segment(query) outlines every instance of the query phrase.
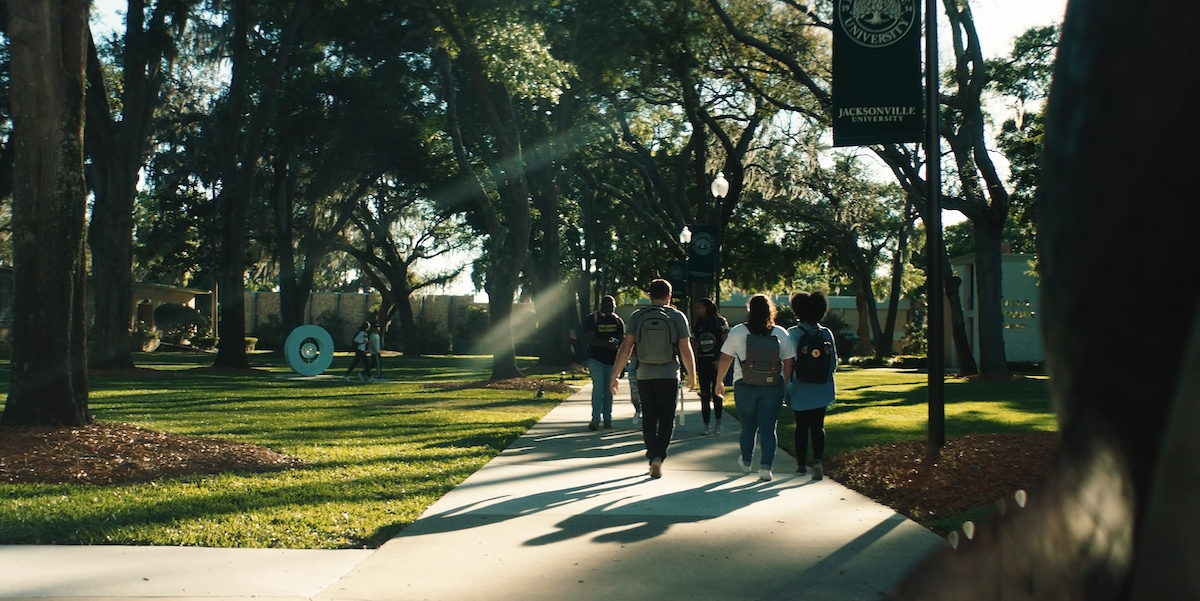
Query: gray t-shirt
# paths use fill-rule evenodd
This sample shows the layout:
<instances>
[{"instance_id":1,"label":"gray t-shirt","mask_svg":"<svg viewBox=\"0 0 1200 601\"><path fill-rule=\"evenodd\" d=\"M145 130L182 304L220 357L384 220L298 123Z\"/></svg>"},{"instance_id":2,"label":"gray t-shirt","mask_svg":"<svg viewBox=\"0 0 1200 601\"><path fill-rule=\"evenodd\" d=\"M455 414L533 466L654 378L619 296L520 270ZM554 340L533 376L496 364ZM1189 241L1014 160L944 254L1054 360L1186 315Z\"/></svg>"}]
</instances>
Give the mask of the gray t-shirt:
<instances>
[{"instance_id":1,"label":"gray t-shirt","mask_svg":"<svg viewBox=\"0 0 1200 601\"><path fill-rule=\"evenodd\" d=\"M672 362L664 364L656 364L638 363L636 375L638 380L668 379L678 380L680 368L678 353ZM677 341L683 344L689 344L690 333L688 321L685 315L673 307L666 305ZM627 335L637 335L641 319L648 309L644 307L635 311L631 316L628 322L626 331ZM636 338L633 356L636 357Z\"/></svg>"}]
</instances>

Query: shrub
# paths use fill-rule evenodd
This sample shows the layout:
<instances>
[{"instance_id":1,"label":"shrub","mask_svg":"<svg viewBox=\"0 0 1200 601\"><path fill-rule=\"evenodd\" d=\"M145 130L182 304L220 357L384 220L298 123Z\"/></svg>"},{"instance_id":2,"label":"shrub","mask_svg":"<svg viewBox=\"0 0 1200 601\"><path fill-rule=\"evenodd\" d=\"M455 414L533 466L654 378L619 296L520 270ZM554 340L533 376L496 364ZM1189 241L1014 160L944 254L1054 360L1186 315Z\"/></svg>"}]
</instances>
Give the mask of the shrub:
<instances>
[{"instance_id":1,"label":"shrub","mask_svg":"<svg viewBox=\"0 0 1200 601\"><path fill-rule=\"evenodd\" d=\"M480 351L475 347L489 329L490 320L486 306L471 305L459 314L454 330L454 347L461 353L476 353Z\"/></svg>"},{"instance_id":2,"label":"shrub","mask_svg":"<svg viewBox=\"0 0 1200 601\"><path fill-rule=\"evenodd\" d=\"M887 361L890 367L910 369L919 369L924 368L928 365L927 357L923 355L897 355L892 357Z\"/></svg>"},{"instance_id":3,"label":"shrub","mask_svg":"<svg viewBox=\"0 0 1200 601\"><path fill-rule=\"evenodd\" d=\"M906 324L906 329L904 337L900 341L900 352L906 355L925 355L928 351L926 334L924 324L913 321Z\"/></svg>"},{"instance_id":4,"label":"shrub","mask_svg":"<svg viewBox=\"0 0 1200 601\"><path fill-rule=\"evenodd\" d=\"M168 342L177 344L184 340L194 337L199 330L207 326L207 321L202 314L193 308L178 303L164 303L154 309L154 322L161 333L161 338Z\"/></svg>"},{"instance_id":5,"label":"shrub","mask_svg":"<svg viewBox=\"0 0 1200 601\"><path fill-rule=\"evenodd\" d=\"M346 318L339 314L331 311L327 311L322 313L314 319L315 325L321 327L331 334L331 336L336 337L340 335L345 325Z\"/></svg>"},{"instance_id":6,"label":"shrub","mask_svg":"<svg viewBox=\"0 0 1200 601\"><path fill-rule=\"evenodd\" d=\"M449 334L440 330L440 323L435 321L422 318L418 318L414 324L415 335L412 339L417 342L418 348L414 350L416 354L448 354L451 350L451 340Z\"/></svg>"},{"instance_id":7,"label":"shrub","mask_svg":"<svg viewBox=\"0 0 1200 601\"><path fill-rule=\"evenodd\" d=\"M877 358L873 356L852 356L846 361L849 365L867 368L872 367L885 367L885 360L881 358Z\"/></svg>"},{"instance_id":8,"label":"shrub","mask_svg":"<svg viewBox=\"0 0 1200 601\"><path fill-rule=\"evenodd\" d=\"M285 336L283 332L283 327L277 315L269 315L257 325L257 326L249 335L255 338L257 342L257 348L267 350L281 350L285 340ZM248 346L249 351L254 349Z\"/></svg>"}]
</instances>

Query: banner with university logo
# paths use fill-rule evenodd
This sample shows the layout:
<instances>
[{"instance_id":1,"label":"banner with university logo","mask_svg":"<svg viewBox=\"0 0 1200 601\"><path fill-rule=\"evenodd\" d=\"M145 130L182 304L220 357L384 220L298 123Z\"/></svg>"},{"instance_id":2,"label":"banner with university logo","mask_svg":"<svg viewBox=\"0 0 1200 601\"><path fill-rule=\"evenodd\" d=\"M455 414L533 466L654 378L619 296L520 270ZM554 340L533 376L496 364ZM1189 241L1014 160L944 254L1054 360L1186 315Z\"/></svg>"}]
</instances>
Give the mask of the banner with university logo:
<instances>
[{"instance_id":1,"label":"banner with university logo","mask_svg":"<svg viewBox=\"0 0 1200 601\"><path fill-rule=\"evenodd\" d=\"M833 48L833 146L849 146L922 141L925 128L920 46L921 28L920 2L916 0L835 0Z\"/></svg>"},{"instance_id":2,"label":"banner with university logo","mask_svg":"<svg viewBox=\"0 0 1200 601\"><path fill-rule=\"evenodd\" d=\"M718 240L718 227L712 226L689 224L688 227L692 232L691 242L688 246L688 281L703 281L712 279L715 274L717 253L719 249Z\"/></svg>"}]
</instances>

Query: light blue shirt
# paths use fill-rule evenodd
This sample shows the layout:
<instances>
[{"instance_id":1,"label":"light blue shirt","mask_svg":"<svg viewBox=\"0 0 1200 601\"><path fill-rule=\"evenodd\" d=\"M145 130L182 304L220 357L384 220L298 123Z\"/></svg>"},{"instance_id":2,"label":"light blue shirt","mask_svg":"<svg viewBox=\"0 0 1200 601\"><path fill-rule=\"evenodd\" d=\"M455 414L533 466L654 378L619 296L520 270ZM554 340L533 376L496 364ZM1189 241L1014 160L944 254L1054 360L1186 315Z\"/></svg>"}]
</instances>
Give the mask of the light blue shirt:
<instances>
[{"instance_id":1,"label":"light blue shirt","mask_svg":"<svg viewBox=\"0 0 1200 601\"><path fill-rule=\"evenodd\" d=\"M836 390L834 376L838 362L836 348L836 344L832 331L825 327L818 324L801 323L790 328L787 332L792 348L796 350L800 338L804 333L801 328L810 332L819 327L822 336L830 342L832 350L830 376L827 382L819 384L800 382L793 378L789 381L787 389L788 404L793 411L803 411L827 407L833 403L836 397Z\"/></svg>"}]
</instances>

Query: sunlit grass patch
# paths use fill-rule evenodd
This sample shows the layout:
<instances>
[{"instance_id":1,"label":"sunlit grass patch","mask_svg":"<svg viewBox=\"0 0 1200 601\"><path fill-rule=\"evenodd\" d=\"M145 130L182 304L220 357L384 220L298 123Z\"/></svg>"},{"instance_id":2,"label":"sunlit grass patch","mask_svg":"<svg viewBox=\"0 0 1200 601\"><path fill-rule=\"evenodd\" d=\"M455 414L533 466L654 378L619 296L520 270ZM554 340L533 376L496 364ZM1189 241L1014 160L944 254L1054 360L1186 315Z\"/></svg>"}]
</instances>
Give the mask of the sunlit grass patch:
<instances>
[{"instance_id":1,"label":"sunlit grass patch","mask_svg":"<svg viewBox=\"0 0 1200 601\"><path fill-rule=\"evenodd\" d=\"M95 543L304 548L374 547L387 540L537 422L567 395L516 390L429 388L421 383L486 380L491 370L490 359L423 358L385 362L386 383L343 382L340 377L309 380L286 378L286 369L270 356L255 355L258 371L244 374L212 372L193 356L139 355L139 363L170 374L160 376L100 375L91 378L90 408L99 421L124 422L169 432L259 444L303 460L302 467L280 472L206 475L119 486L0 484L0 543ZM329 373L340 375L349 361L340 357Z\"/></svg>"}]
</instances>

